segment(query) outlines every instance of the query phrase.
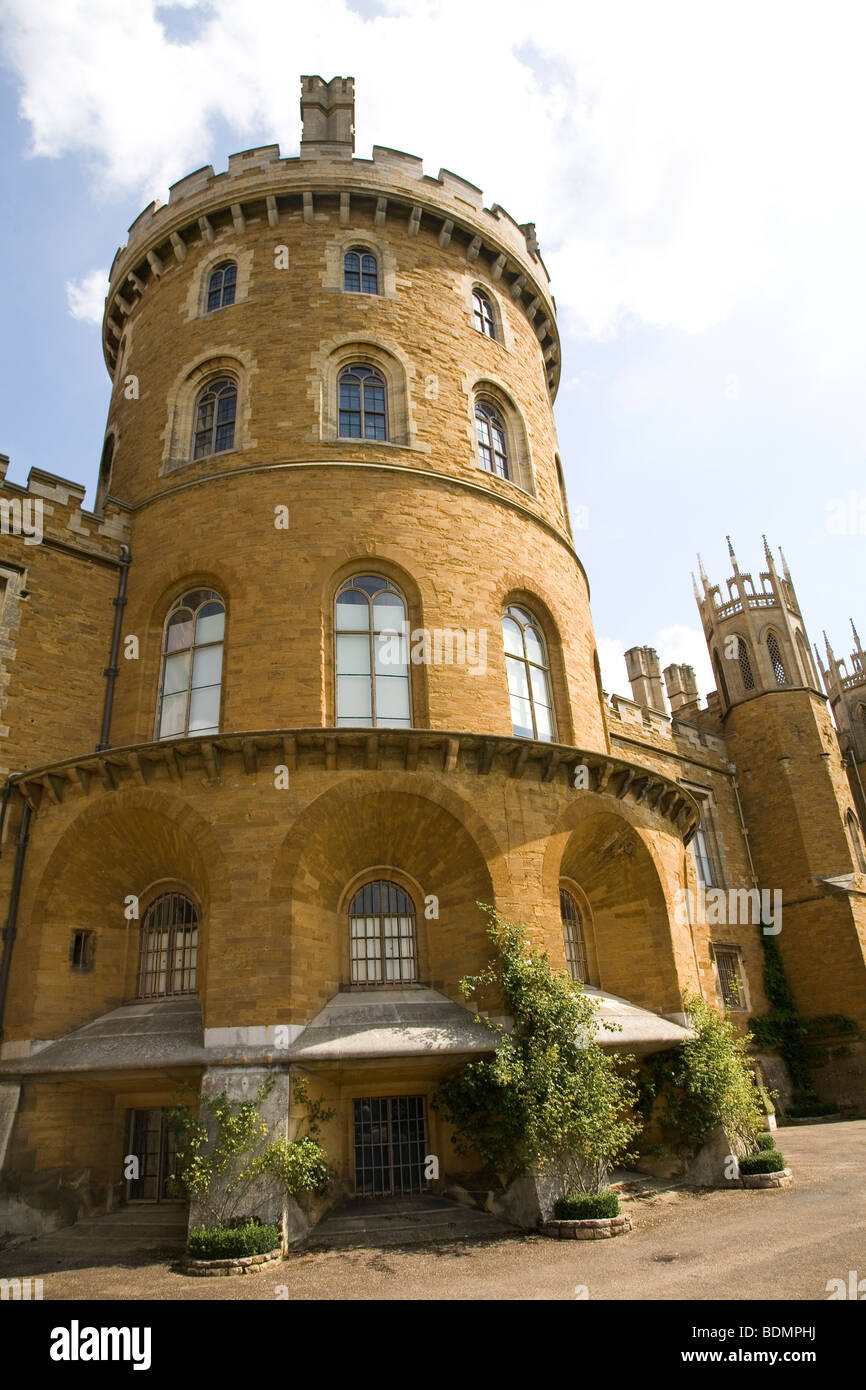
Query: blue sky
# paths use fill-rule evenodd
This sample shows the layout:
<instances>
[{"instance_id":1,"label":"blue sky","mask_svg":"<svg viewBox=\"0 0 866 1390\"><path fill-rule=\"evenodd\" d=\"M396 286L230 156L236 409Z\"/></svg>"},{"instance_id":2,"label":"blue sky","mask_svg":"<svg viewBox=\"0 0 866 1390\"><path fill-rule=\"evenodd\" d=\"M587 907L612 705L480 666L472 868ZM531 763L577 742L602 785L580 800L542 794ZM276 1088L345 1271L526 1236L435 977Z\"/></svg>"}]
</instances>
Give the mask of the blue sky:
<instances>
[{"instance_id":1,"label":"blue sky","mask_svg":"<svg viewBox=\"0 0 866 1390\"><path fill-rule=\"evenodd\" d=\"M866 103L859 62L862 11L855 5L793 5L577 3L555 0L322 0L314 7L274 0L157 6L146 0L6 0L0 26L0 177L3 191L0 445L18 482L33 465L86 483L92 500L109 393L96 322L104 272L139 209L188 171L209 161L222 170L231 151L277 140L290 155L299 141L298 78L302 72L355 75L357 153L381 142L421 155L429 174L448 166L477 184L521 221L534 220L558 304L565 360L556 414L571 507L588 507L589 526L574 537L590 579L606 687L628 693L620 651L637 643L657 646L663 661L692 661L703 692L709 689L708 666L689 576L698 549L713 580L727 578L727 533L745 570L762 564L761 533L786 552L813 642L826 626L839 656L849 651L849 614L866 629L866 419L863 408L866 361L866 202L861 149Z\"/></svg>"}]
</instances>

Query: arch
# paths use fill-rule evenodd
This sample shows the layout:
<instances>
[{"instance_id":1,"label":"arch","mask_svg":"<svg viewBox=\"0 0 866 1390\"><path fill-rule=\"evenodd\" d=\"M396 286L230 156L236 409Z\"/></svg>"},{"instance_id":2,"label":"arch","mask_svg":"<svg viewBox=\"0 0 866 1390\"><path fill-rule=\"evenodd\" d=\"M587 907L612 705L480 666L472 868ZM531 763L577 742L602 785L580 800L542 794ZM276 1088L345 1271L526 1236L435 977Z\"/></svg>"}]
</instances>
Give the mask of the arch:
<instances>
[{"instance_id":1,"label":"arch","mask_svg":"<svg viewBox=\"0 0 866 1390\"><path fill-rule=\"evenodd\" d=\"M491 378L485 378L475 382L470 391L470 399L474 465L503 481L508 481L534 497L536 492L529 440L522 414L510 393L499 383ZM495 438L495 423L498 419L502 440ZM501 466L504 457L505 471Z\"/></svg>"},{"instance_id":2,"label":"arch","mask_svg":"<svg viewBox=\"0 0 866 1390\"><path fill-rule=\"evenodd\" d=\"M375 788L364 776L350 777L324 792L303 811L287 833L274 859L270 895L276 910L291 920L292 941L291 994L294 1008L316 1011L346 982L346 909L351 893L367 879L392 880L411 894L415 903L420 979L458 999L460 976L485 966L490 952L484 921L476 903L494 901L505 872L503 855L489 827L464 799L429 775L419 774L411 792L406 790L404 774L379 774Z\"/></svg>"},{"instance_id":3,"label":"arch","mask_svg":"<svg viewBox=\"0 0 866 1390\"><path fill-rule=\"evenodd\" d=\"M226 609L221 595L215 590L200 588L183 593L173 603L165 619L155 737L161 739L218 732L221 708L223 655Z\"/></svg>"},{"instance_id":4,"label":"arch","mask_svg":"<svg viewBox=\"0 0 866 1390\"><path fill-rule=\"evenodd\" d=\"M226 259L218 263L210 272L207 278L206 312L210 312L235 304L238 273L238 266L234 259Z\"/></svg>"},{"instance_id":5,"label":"arch","mask_svg":"<svg viewBox=\"0 0 866 1390\"><path fill-rule=\"evenodd\" d=\"M379 295L379 266L378 257L369 247L356 243L345 251L343 257L343 288L345 292Z\"/></svg>"},{"instance_id":6,"label":"arch","mask_svg":"<svg viewBox=\"0 0 866 1390\"><path fill-rule=\"evenodd\" d=\"M366 572L348 577L338 588L335 599L334 652L335 726L340 727L412 727L412 701L405 598L396 585L382 576Z\"/></svg>"},{"instance_id":7,"label":"arch","mask_svg":"<svg viewBox=\"0 0 866 1390\"><path fill-rule=\"evenodd\" d=\"M221 448L220 453L238 452L255 446L256 440L250 434L251 406L249 388L250 375L255 369L255 360L246 352L225 351L212 353L181 369L169 393L167 403L168 412L164 438L166 448L163 466L163 473L216 456L211 453L194 458L195 438L199 424L197 406L210 384L224 379L235 382L236 396L233 438L229 449Z\"/></svg>"},{"instance_id":8,"label":"arch","mask_svg":"<svg viewBox=\"0 0 866 1390\"><path fill-rule=\"evenodd\" d=\"M565 811L549 835L543 862L543 893L547 902L557 903L560 884L564 881L579 888L591 917L599 987L657 1013L677 1014L682 1007L672 926L664 886L662 863L672 836L649 829L626 807L608 811L594 798L574 803Z\"/></svg>"},{"instance_id":9,"label":"arch","mask_svg":"<svg viewBox=\"0 0 866 1390\"><path fill-rule=\"evenodd\" d=\"M550 676L550 665L543 628L531 609L515 603L507 605L502 616L502 629L508 690L511 707L514 736L556 742L556 723Z\"/></svg>"},{"instance_id":10,"label":"arch","mask_svg":"<svg viewBox=\"0 0 866 1390\"><path fill-rule=\"evenodd\" d=\"M766 632L766 644L775 683L780 686L790 684L776 633L771 629Z\"/></svg>"}]
</instances>

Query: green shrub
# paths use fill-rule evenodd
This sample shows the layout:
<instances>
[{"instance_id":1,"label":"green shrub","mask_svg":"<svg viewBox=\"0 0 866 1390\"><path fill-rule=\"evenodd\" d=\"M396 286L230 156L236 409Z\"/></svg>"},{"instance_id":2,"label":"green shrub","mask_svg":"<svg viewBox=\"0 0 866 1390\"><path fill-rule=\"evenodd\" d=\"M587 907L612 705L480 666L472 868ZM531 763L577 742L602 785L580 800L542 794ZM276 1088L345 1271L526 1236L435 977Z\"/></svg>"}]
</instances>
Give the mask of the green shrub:
<instances>
[{"instance_id":1,"label":"green shrub","mask_svg":"<svg viewBox=\"0 0 866 1390\"><path fill-rule=\"evenodd\" d=\"M773 1133L761 1132L755 1136L755 1142L758 1150L768 1151L775 1150L776 1144L776 1140Z\"/></svg>"},{"instance_id":2,"label":"green shrub","mask_svg":"<svg viewBox=\"0 0 866 1390\"><path fill-rule=\"evenodd\" d=\"M838 1113L838 1104L816 1101L812 1101L793 1105L788 1108L787 1115L791 1118L811 1118Z\"/></svg>"},{"instance_id":3,"label":"green shrub","mask_svg":"<svg viewBox=\"0 0 866 1390\"><path fill-rule=\"evenodd\" d=\"M598 1193L582 1193L574 1194L558 1199L554 1207L554 1218L558 1220L573 1220L607 1218L617 1216L620 1210L618 1194L610 1190L605 1190Z\"/></svg>"},{"instance_id":4,"label":"green shrub","mask_svg":"<svg viewBox=\"0 0 866 1390\"><path fill-rule=\"evenodd\" d=\"M739 1164L741 1176L772 1173L781 1171L787 1166L782 1154L774 1149L761 1151L743 1158Z\"/></svg>"},{"instance_id":5,"label":"green shrub","mask_svg":"<svg viewBox=\"0 0 866 1390\"><path fill-rule=\"evenodd\" d=\"M250 1218L241 1225L227 1226L196 1227L191 1230L188 1242L188 1253L191 1258L202 1260L223 1259L268 1253L281 1246L281 1231L277 1225L263 1224L254 1218Z\"/></svg>"}]
</instances>

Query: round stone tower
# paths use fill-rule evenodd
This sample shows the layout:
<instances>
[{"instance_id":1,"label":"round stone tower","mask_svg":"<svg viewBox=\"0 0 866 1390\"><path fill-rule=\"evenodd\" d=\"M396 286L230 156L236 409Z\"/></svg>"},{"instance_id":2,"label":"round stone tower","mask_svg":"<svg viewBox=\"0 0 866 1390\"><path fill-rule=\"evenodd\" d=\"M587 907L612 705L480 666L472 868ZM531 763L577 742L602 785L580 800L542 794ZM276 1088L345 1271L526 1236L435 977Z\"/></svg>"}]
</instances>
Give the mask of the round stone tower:
<instances>
[{"instance_id":1,"label":"round stone tower","mask_svg":"<svg viewBox=\"0 0 866 1390\"><path fill-rule=\"evenodd\" d=\"M625 1024L615 1043L646 1053L682 1038L682 991L699 983L690 925L670 911L684 883L685 847L700 817L690 792L659 770L611 755L585 576L570 530L552 409L561 360L554 306L536 236L456 174L424 175L419 159L381 147L354 159L352 79L302 78L303 141L294 159L271 146L231 156L227 173L198 169L138 217L112 266L102 342L114 383L95 509L125 541L125 584L105 624L122 613L100 746L83 746L71 713L66 758L25 774L32 820L6 1026L18 1084L38 1097L21 1109L11 1159L51 1172L87 1166L98 1201L162 1193L162 1116L183 1081L242 1095L269 1073L272 1123L290 1127L289 1074L300 1067L335 1111L324 1138L345 1188L369 1195L445 1184L457 1161L429 1099L440 1076L493 1044L459 994L460 978L484 968L490 954L480 902L525 921L557 966L582 979ZM149 1186L127 1186L123 1155L151 1152ZM67 950L81 951L81 973L57 987Z\"/></svg>"}]
</instances>

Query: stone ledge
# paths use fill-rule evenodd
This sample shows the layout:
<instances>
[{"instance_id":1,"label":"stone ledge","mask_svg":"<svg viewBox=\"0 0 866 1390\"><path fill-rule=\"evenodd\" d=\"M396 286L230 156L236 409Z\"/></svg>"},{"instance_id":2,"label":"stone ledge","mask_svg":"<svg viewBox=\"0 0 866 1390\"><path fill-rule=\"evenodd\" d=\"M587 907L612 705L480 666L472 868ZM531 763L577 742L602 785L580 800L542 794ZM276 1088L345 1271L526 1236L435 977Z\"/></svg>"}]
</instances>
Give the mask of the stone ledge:
<instances>
[{"instance_id":1,"label":"stone ledge","mask_svg":"<svg viewBox=\"0 0 866 1390\"><path fill-rule=\"evenodd\" d=\"M621 1215L616 1217L567 1220L551 1219L540 1224L540 1234L555 1239L607 1239L628 1233L632 1229L629 1216Z\"/></svg>"},{"instance_id":2,"label":"stone ledge","mask_svg":"<svg viewBox=\"0 0 866 1390\"><path fill-rule=\"evenodd\" d=\"M777 1189L789 1187L792 1181L792 1173L790 1169L786 1168L773 1173L742 1175L739 1181L743 1188L751 1190L758 1190Z\"/></svg>"},{"instance_id":3,"label":"stone ledge","mask_svg":"<svg viewBox=\"0 0 866 1390\"><path fill-rule=\"evenodd\" d=\"M283 1257L282 1252L279 1248L266 1253L247 1257L236 1257L214 1260L196 1260L185 1256L180 1264L181 1273L199 1277L215 1277L239 1274L243 1275L258 1272L281 1261Z\"/></svg>"}]
</instances>

